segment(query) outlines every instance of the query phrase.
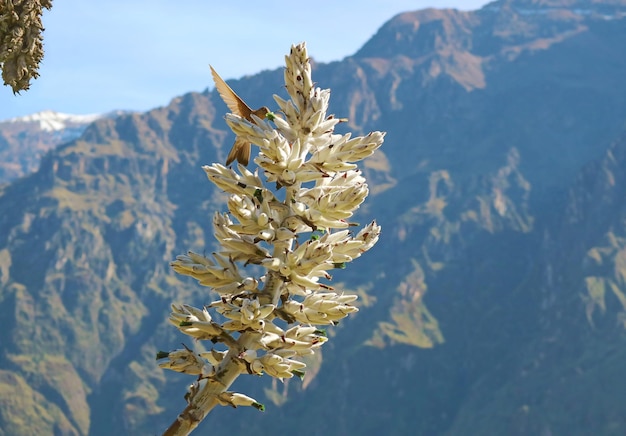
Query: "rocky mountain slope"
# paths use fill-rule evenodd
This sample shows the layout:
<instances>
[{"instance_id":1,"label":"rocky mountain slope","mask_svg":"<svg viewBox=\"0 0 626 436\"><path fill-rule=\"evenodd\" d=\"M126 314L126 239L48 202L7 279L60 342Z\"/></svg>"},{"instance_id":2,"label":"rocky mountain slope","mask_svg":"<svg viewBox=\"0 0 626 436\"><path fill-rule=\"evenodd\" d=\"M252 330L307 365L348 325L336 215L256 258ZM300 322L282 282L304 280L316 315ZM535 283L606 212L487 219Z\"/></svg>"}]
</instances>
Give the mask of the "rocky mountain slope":
<instances>
[{"instance_id":1,"label":"rocky mountain slope","mask_svg":"<svg viewBox=\"0 0 626 436\"><path fill-rule=\"evenodd\" d=\"M312 367L320 370L303 383L291 381L282 385L251 377L234 387L266 401L268 411L218 409L209 416L197 433L261 435L294 432L301 434L448 434L622 434L626 432L624 345L626 298L624 195L626 188L626 87L622 78L626 67L626 2L611 0L501 0L474 12L427 10L397 15L354 55L340 62L315 65L314 78L321 87L331 87L332 113L350 118L349 128L360 133L378 129L388 132L383 150L364 165L374 193L361 212L361 222L375 217L384 226L380 244L350 268L335 275L335 280L361 294L360 314L328 333L334 336ZM182 341L165 322L170 302L204 303L210 300L205 290L172 274L167 262L186 250L211 250L210 215L224 202L199 166L224 159L233 140L221 117L226 109L215 92L186 94L153 111L96 121L77 139L47 154L38 171L2 188L0 200L0 313L6 325L0 332L0 428L8 435L160 434L183 406L186 380L156 368L155 351L177 346ZM253 107L272 103L271 94L281 92L282 71L276 69L230 83Z\"/></svg>"},{"instance_id":2,"label":"rocky mountain slope","mask_svg":"<svg viewBox=\"0 0 626 436\"><path fill-rule=\"evenodd\" d=\"M113 118L122 114L122 110L106 114L76 115L67 114L51 111L44 111L26 116L0 121L0 185L10 182L18 178L35 171L39 165L44 153L60 144L78 138L88 125L99 118Z\"/></svg>"}]
</instances>

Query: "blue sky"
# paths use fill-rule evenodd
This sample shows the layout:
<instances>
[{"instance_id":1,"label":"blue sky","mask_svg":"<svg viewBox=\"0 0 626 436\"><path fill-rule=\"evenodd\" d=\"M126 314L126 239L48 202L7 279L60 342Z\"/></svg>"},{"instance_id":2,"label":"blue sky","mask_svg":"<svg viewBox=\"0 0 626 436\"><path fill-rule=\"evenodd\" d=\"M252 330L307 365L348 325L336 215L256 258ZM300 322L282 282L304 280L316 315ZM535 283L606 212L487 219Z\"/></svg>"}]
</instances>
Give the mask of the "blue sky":
<instances>
[{"instance_id":1,"label":"blue sky","mask_svg":"<svg viewBox=\"0 0 626 436\"><path fill-rule=\"evenodd\" d=\"M44 13L45 56L40 77L32 83L30 90L14 96L8 87L0 86L0 120L21 116L48 109L75 114L99 113L119 109L144 111L154 107L165 105L174 97L190 91L200 91L213 86L208 65L212 64L225 79L234 78L281 66L291 44L306 41L309 54L319 62L339 60L354 53L388 20L398 13L430 7L470 10L478 9L489 1L481 0L362 0L358 2L300 2L296 8L291 1L264 0L255 2L226 0L221 2L194 0L175 2L168 0L55 0L51 11Z\"/></svg>"}]
</instances>

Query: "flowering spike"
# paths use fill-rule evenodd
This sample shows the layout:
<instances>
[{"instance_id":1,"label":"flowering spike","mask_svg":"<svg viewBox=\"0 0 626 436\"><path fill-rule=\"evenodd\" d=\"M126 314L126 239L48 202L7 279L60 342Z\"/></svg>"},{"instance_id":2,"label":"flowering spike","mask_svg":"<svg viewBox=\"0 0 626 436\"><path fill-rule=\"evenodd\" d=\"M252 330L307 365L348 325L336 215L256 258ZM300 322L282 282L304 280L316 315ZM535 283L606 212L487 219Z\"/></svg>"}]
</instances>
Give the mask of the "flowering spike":
<instances>
[{"instance_id":1,"label":"flowering spike","mask_svg":"<svg viewBox=\"0 0 626 436\"><path fill-rule=\"evenodd\" d=\"M368 184L355 163L372 154L383 143L384 133L374 132L362 137L334 134L334 127L345 119L327 115L330 91L316 87L311 78L311 67L305 45L297 44L286 58L285 83L290 99L273 96L279 109L264 116L228 114L225 120L240 141L257 145L260 153L253 159L259 169L253 172L241 164L232 169L218 163L203 167L210 181L228 194L227 213L215 213L213 220L214 233L220 248L208 257L191 252L177 257L171 264L175 272L192 277L218 294L219 298L201 309L188 305L173 305L169 321L182 332L198 340L209 340L215 345L205 352L195 353L187 348L157 355L160 367L199 376L186 395L188 406L166 433L170 435L188 434L215 405L265 407L246 395L226 391L239 374L267 375L281 380L304 376L305 364L301 357L312 354L329 339L320 326L335 325L347 315L359 311L353 304L357 297L337 292L326 282L331 280L330 270L342 268L372 247L378 239L381 229L374 221L355 234L348 229L359 225L349 221L369 193ZM282 191L280 195L273 192L274 183Z\"/></svg>"}]
</instances>

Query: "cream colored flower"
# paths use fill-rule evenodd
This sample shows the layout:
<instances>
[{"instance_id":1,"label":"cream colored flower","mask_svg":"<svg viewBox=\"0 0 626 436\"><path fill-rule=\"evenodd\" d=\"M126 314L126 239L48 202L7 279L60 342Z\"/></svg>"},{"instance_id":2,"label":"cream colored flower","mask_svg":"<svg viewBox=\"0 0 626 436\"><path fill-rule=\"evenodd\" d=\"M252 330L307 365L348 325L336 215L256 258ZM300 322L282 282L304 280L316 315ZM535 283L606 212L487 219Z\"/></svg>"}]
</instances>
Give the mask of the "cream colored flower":
<instances>
[{"instance_id":1,"label":"cream colored flower","mask_svg":"<svg viewBox=\"0 0 626 436\"><path fill-rule=\"evenodd\" d=\"M378 131L362 137L334 134L335 125L345 120L326 115L331 91L313 86L310 63L304 44L293 46L286 60L285 83L290 99L273 96L279 108L270 118L250 121L235 114L227 114L226 122L236 135L258 147L259 152L254 161L260 169L252 172L242 165L230 169L218 164L203 167L210 181L228 194L228 213L215 213L213 220L214 235L219 245L217 252L205 257L192 252L177 257L172 266L177 273L191 276L217 293L220 297L200 310L188 305L173 305L170 320L181 332L201 340L209 339L215 345L209 352L198 354L179 349L160 365L166 368L199 374L200 378L190 389L187 398L191 407L202 408L213 398L218 404L235 406L259 404L251 398L225 390L239 374L267 374L281 380L302 374L306 366L299 358L313 353L329 339L316 325L332 325L358 310L353 304L357 297L336 292L328 283L331 279L330 270L357 258L376 244L381 228L373 221L355 234L351 230L355 225L349 221L369 193L367 182L355 163L372 154L383 142L384 134Z\"/></svg>"}]
</instances>

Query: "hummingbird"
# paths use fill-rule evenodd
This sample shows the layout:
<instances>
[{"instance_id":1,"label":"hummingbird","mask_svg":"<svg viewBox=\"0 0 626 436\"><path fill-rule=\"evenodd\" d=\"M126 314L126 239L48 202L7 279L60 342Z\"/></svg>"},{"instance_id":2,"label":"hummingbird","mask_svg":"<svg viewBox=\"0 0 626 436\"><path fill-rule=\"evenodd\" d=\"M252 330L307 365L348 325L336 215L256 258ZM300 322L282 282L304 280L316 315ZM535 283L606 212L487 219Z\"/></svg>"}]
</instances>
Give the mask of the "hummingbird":
<instances>
[{"instance_id":1,"label":"hummingbird","mask_svg":"<svg viewBox=\"0 0 626 436\"><path fill-rule=\"evenodd\" d=\"M252 115L253 114L262 119L270 112L268 108L264 106L256 110L252 110L230 87L218 74L210 65L213 78L218 92L220 96L232 113L246 119L251 122L254 122ZM233 146L228 155L226 162L227 166L235 160L246 166L248 165L251 153L251 144L241 138L237 137Z\"/></svg>"}]
</instances>

